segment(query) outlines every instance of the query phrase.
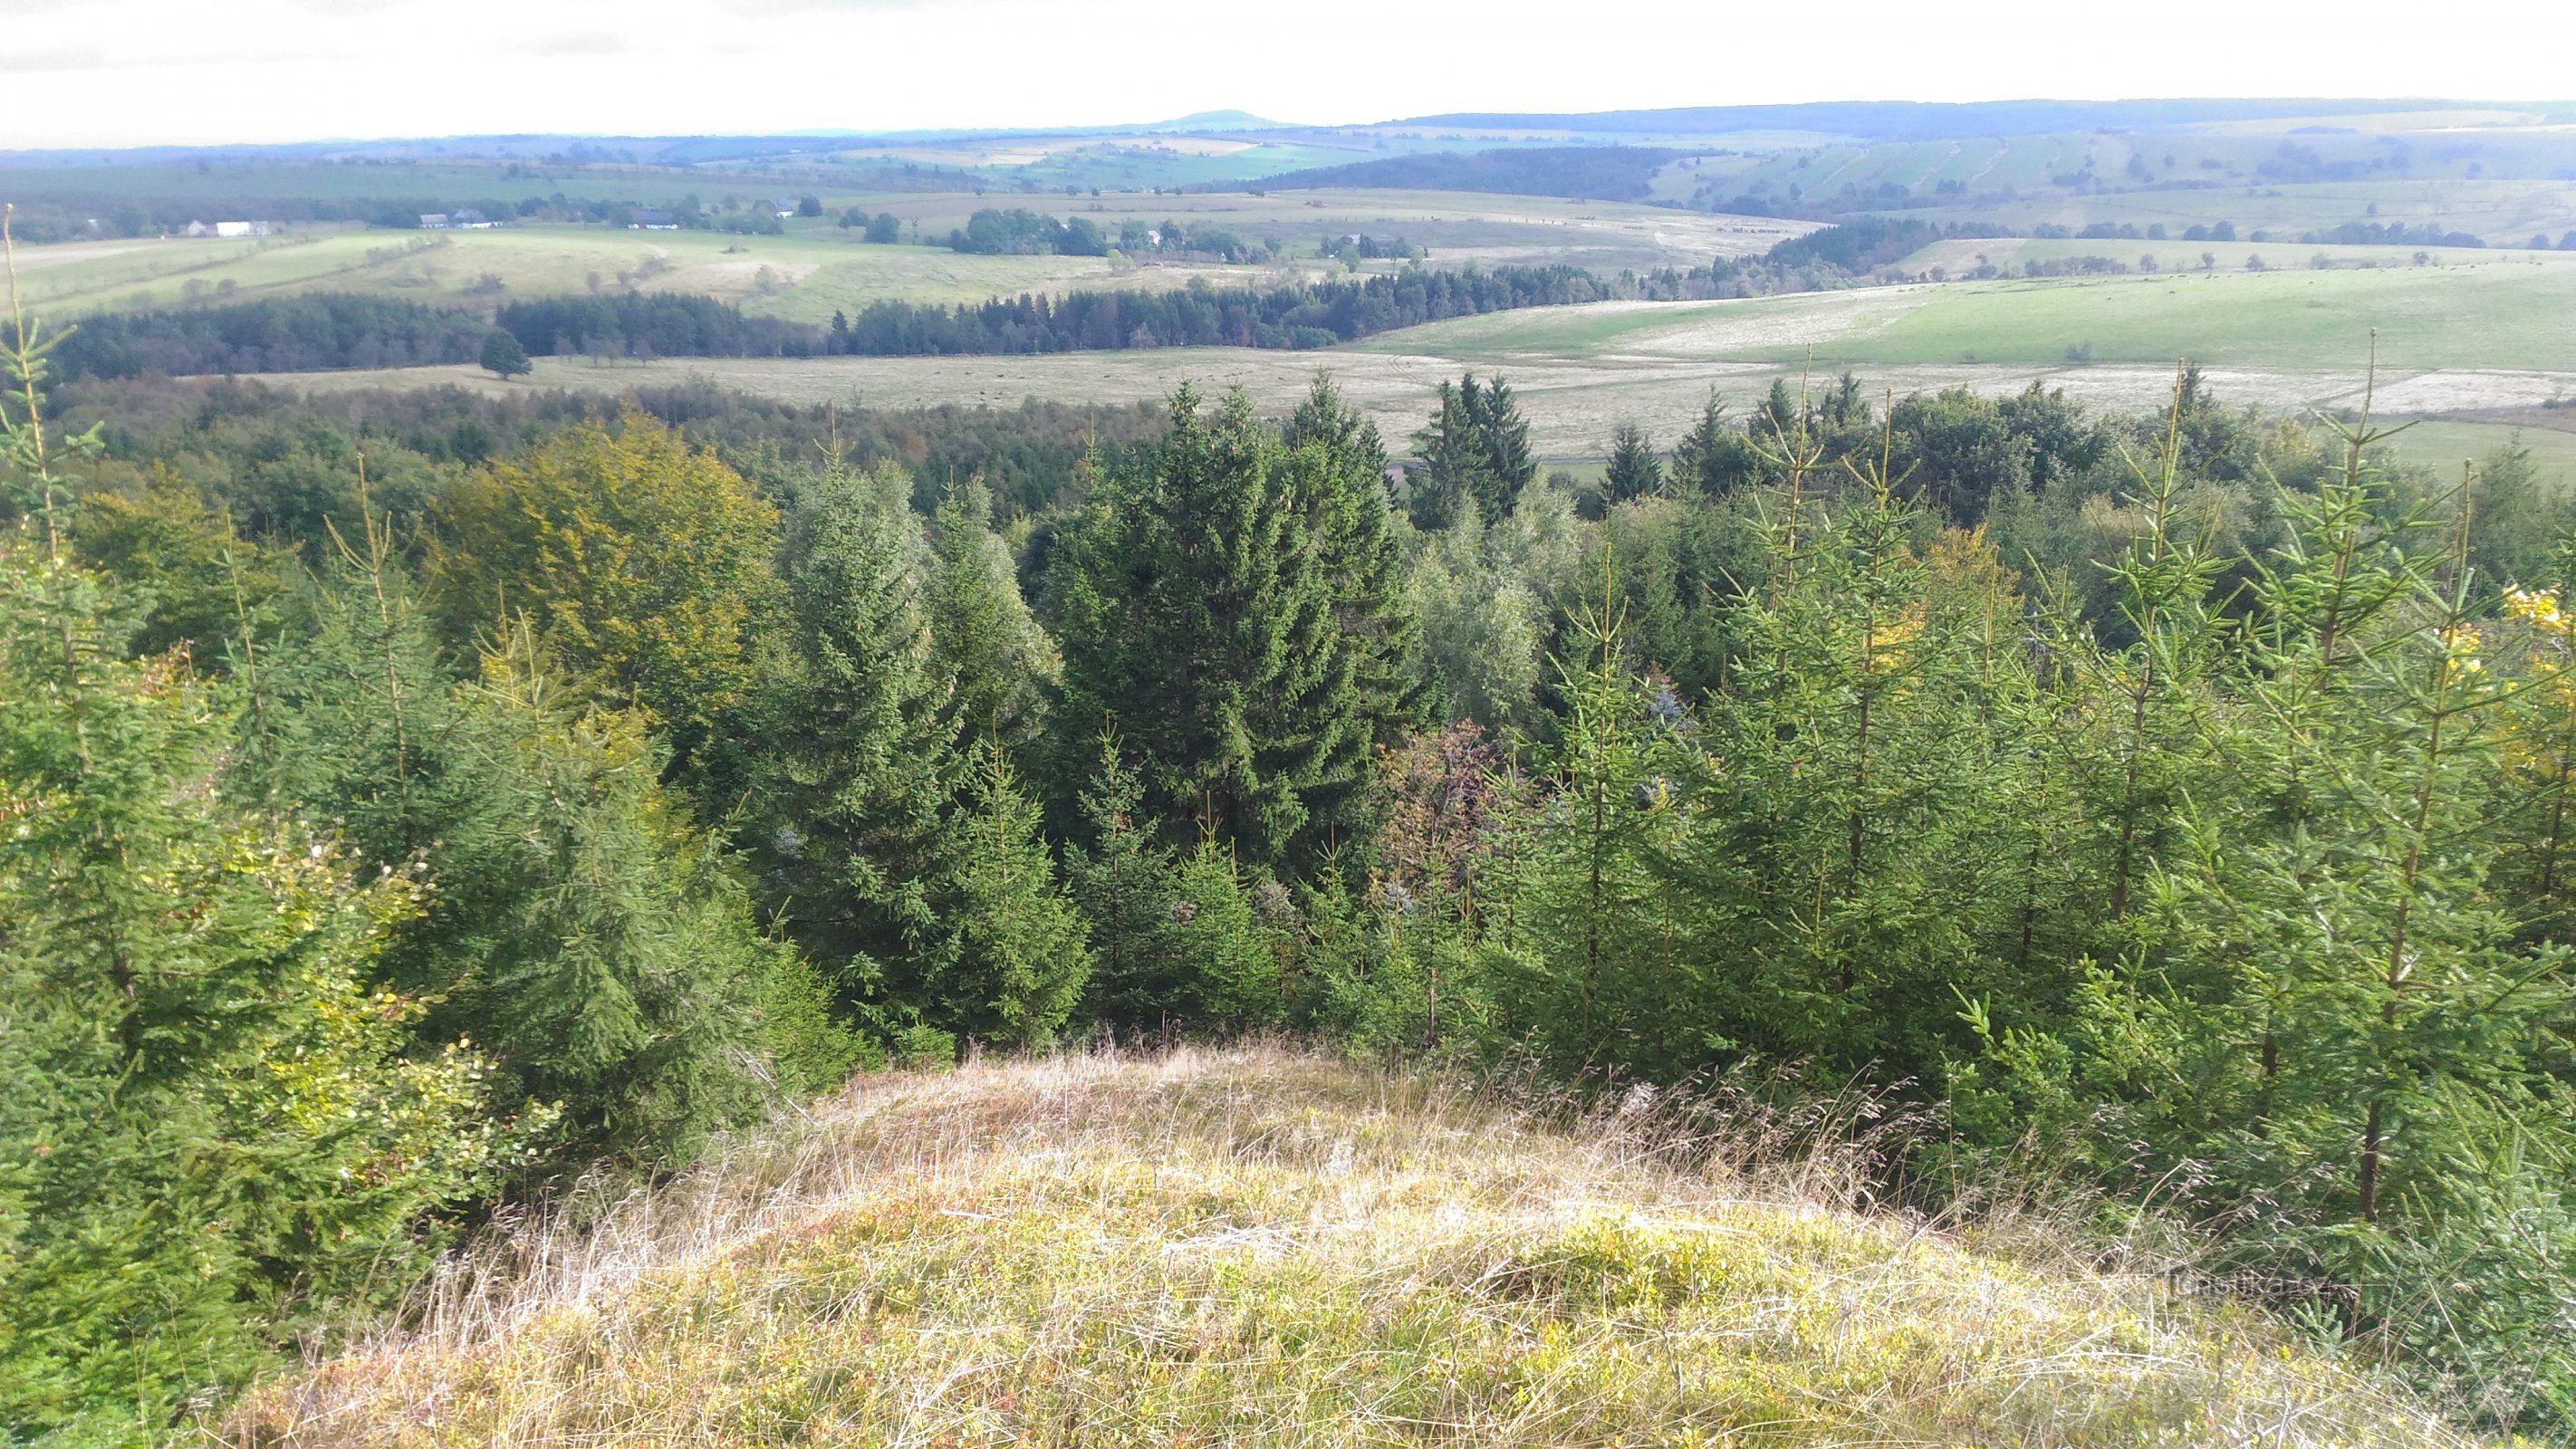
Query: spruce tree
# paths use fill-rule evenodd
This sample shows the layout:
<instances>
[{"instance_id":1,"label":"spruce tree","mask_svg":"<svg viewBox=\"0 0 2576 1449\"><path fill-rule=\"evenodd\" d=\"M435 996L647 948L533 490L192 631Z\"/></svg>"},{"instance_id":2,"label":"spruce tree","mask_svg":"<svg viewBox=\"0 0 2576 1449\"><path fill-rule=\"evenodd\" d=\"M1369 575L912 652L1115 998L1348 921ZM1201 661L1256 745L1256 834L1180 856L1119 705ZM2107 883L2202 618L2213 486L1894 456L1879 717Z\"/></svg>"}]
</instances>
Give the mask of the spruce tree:
<instances>
[{"instance_id":1,"label":"spruce tree","mask_svg":"<svg viewBox=\"0 0 2576 1449\"><path fill-rule=\"evenodd\" d=\"M1537 461L1529 445L1528 428L1504 379L1482 383L1470 372L1458 384L1440 383L1433 417L1412 439L1421 462L1413 486L1411 513L1416 526L1427 530L1447 527L1469 501L1488 522L1509 516L1518 505L1522 492L1537 475Z\"/></svg>"},{"instance_id":2,"label":"spruce tree","mask_svg":"<svg viewBox=\"0 0 2576 1449\"><path fill-rule=\"evenodd\" d=\"M1701 976L1706 958L1691 939L1662 862L1688 828L1689 801L1679 789L1683 758L1627 654L1615 602L1606 597L1588 607L1577 624L1576 651L1557 661L1560 691L1570 707L1553 742L1533 751L1536 810L1506 818L1515 838L1485 870L1495 896L1487 908L1491 985L1507 1035L1530 1044L1559 1069L1584 1074L1621 1064L1661 1072L1688 1071L1705 1054L1704 1016L1693 1010L1708 994Z\"/></svg>"},{"instance_id":3,"label":"spruce tree","mask_svg":"<svg viewBox=\"0 0 2576 1449\"><path fill-rule=\"evenodd\" d=\"M1058 652L1023 599L1008 545L990 526L991 495L978 478L952 487L935 515L924 603L931 626L934 670L955 682L948 714L958 737L966 743L990 740L1017 746L1035 735L1043 722L1047 692L1057 684L1061 668Z\"/></svg>"},{"instance_id":4,"label":"spruce tree","mask_svg":"<svg viewBox=\"0 0 2576 1449\"><path fill-rule=\"evenodd\" d=\"M423 907L391 930L381 961L388 981L433 1003L414 1029L432 1047L475 1041L499 1064L503 1099L561 1108L558 1166L576 1166L604 1152L652 1162L683 1160L705 1133L749 1117L778 1079L763 1003L793 989L807 967L762 940L741 885L660 782L662 753L635 712L601 708L555 682L530 625L515 625L492 642L476 682L454 682L391 546L389 526L368 513L364 543L345 542L329 570L311 580L276 634L235 644L234 669L251 701L229 782L245 796L281 813L334 822L361 865L419 885Z\"/></svg>"},{"instance_id":5,"label":"spruce tree","mask_svg":"<svg viewBox=\"0 0 2576 1449\"><path fill-rule=\"evenodd\" d=\"M1638 425L1623 421L1616 427L1603 484L1603 497L1611 505L1663 492L1665 481L1664 464L1654 451L1651 441Z\"/></svg>"},{"instance_id":6,"label":"spruce tree","mask_svg":"<svg viewBox=\"0 0 2576 1449\"><path fill-rule=\"evenodd\" d=\"M521 625L483 655L480 678L461 692L479 780L501 798L500 830L439 847L452 940L451 983L431 1023L487 1044L533 1100L560 1103L578 1156L605 1151L644 1161L686 1161L708 1133L751 1119L778 1083L764 1005L807 968L763 939L733 864L661 782L661 752L637 712L597 708L556 684L531 629Z\"/></svg>"},{"instance_id":7,"label":"spruce tree","mask_svg":"<svg viewBox=\"0 0 2576 1449\"><path fill-rule=\"evenodd\" d=\"M1282 1005L1278 960L1263 937L1248 889L1232 862L1211 838L1184 852L1167 844L1138 810L1143 787L1112 734L1094 741L1096 766L1080 800L1093 844L1069 854L1071 892L1092 925L1096 952L1089 993L1089 1013L1121 1030L1155 1033L1239 1029L1274 1021Z\"/></svg>"},{"instance_id":8,"label":"spruce tree","mask_svg":"<svg viewBox=\"0 0 2576 1449\"><path fill-rule=\"evenodd\" d=\"M1477 481L1488 460L1478 437L1478 429L1468 401L1458 385L1443 379L1438 385L1432 418L1411 439L1420 461L1408 471L1409 513L1415 528L1427 531L1446 529L1459 517L1462 507L1492 491ZM1465 381L1468 389L1476 386L1472 373Z\"/></svg>"},{"instance_id":9,"label":"spruce tree","mask_svg":"<svg viewBox=\"0 0 2576 1449\"><path fill-rule=\"evenodd\" d=\"M1758 411L1756 421L1756 435L1763 444L1776 447L1799 434L1806 422L1806 411L1799 398L1788 389L1785 378L1775 378Z\"/></svg>"},{"instance_id":10,"label":"spruce tree","mask_svg":"<svg viewBox=\"0 0 2576 1449\"><path fill-rule=\"evenodd\" d=\"M1331 618L1338 648L1349 657L1354 707L1368 728L1344 741L1345 757L1333 763L1333 778L1353 781L1366 772L1364 759L1355 770L1351 756L1396 743L1427 714L1413 656L1419 644L1415 614L1407 607L1404 547L1384 483L1389 462L1374 425L1345 403L1327 375L1319 375L1282 433L1332 602ZM1359 824L1353 802L1344 799L1329 806L1350 828Z\"/></svg>"},{"instance_id":11,"label":"spruce tree","mask_svg":"<svg viewBox=\"0 0 2576 1449\"><path fill-rule=\"evenodd\" d=\"M922 1016L949 1032L1022 1047L1048 1043L1066 1022L1090 978L1092 963L1086 924L1058 880L1038 824L1038 807L1021 789L1005 755L990 743L976 752L948 834L952 856L932 903L953 929L952 954L935 977L919 983Z\"/></svg>"},{"instance_id":12,"label":"spruce tree","mask_svg":"<svg viewBox=\"0 0 2576 1449\"><path fill-rule=\"evenodd\" d=\"M1529 428L1505 380L1498 376L1479 390L1471 373L1462 385L1461 393L1477 439L1485 454L1485 466L1473 477L1480 512L1489 520L1507 517L1518 507L1523 492L1537 476L1538 464L1529 442Z\"/></svg>"},{"instance_id":13,"label":"spruce tree","mask_svg":"<svg viewBox=\"0 0 2576 1449\"><path fill-rule=\"evenodd\" d=\"M1212 418L1200 416L1196 395L1185 388L1173 398L1171 430L1159 445L1104 478L1053 561L1055 608L1066 665L1064 720L1114 726L1140 764L1144 814L1174 842L1207 835L1256 866L1275 868L1318 859L1351 824L1347 811L1365 777L1365 745L1375 732L1359 689L1359 648L1336 629L1337 592L1324 509L1318 496L1322 449L1312 445L1295 455L1257 420L1241 391L1231 393ZM1060 750L1057 771L1060 799L1081 788L1089 760Z\"/></svg>"},{"instance_id":14,"label":"spruce tree","mask_svg":"<svg viewBox=\"0 0 2576 1449\"><path fill-rule=\"evenodd\" d=\"M1693 838L1684 871L1710 957L1733 964L1716 992L1713 1031L1765 1054L1925 1072L1967 1041L1957 1022L1957 1000L2003 992L2018 1004L2032 975L1999 967L1993 942L2012 931L2022 839L2009 830L2027 756L2010 733L2026 715L2008 704L2025 687L2018 649L1989 646L1987 620L2010 585L1983 547L1917 550L1920 512L1896 495L1876 462L1853 477L1847 506L1818 515L1766 514L1767 574L1728 615L1729 679L1705 707L1705 743L1694 785L1710 827ZM1970 631L1952 610L1980 620Z\"/></svg>"},{"instance_id":15,"label":"spruce tree","mask_svg":"<svg viewBox=\"0 0 2576 1449\"><path fill-rule=\"evenodd\" d=\"M388 929L417 909L413 884L375 872L295 824L234 806L215 782L233 739L225 699L173 656L127 660L134 608L25 530L0 546L0 820L0 1090L0 1421L42 1441L110 1445L158 1443L194 1394L230 1388L281 1361L297 1333L376 1309L425 1265L439 1215L488 1191L542 1113L513 1125L486 1116L486 1062L473 1050L419 1051L408 1036L422 1005L371 980Z\"/></svg>"},{"instance_id":16,"label":"spruce tree","mask_svg":"<svg viewBox=\"0 0 2576 1449\"><path fill-rule=\"evenodd\" d=\"M907 505L910 481L890 470L873 477L835 467L805 479L790 502L783 553L790 623L761 700L758 753L745 812L746 833L769 905L851 1005L884 1004L885 974L921 951L937 952L942 931L925 891L943 856L943 814L959 778L947 683L938 671L922 606L920 533Z\"/></svg>"},{"instance_id":17,"label":"spruce tree","mask_svg":"<svg viewBox=\"0 0 2576 1449\"><path fill-rule=\"evenodd\" d=\"M1675 486L1683 493L1711 500L1723 499L1756 481L1760 473L1760 454L1752 439L1726 424L1724 404L1712 389L1697 420L1676 446L1671 466Z\"/></svg>"},{"instance_id":18,"label":"spruce tree","mask_svg":"<svg viewBox=\"0 0 2576 1449\"><path fill-rule=\"evenodd\" d=\"M789 511L785 567L795 630L776 662L746 816L765 891L784 926L836 984L843 1006L906 1054L940 1054L962 1036L1034 1045L1059 1029L1087 974L1083 927L1057 887L1036 818L1007 760L1008 734L1029 727L1026 674L1047 659L974 492L952 496L931 547L908 504L912 480L887 464L864 476L834 466L800 484Z\"/></svg>"}]
</instances>

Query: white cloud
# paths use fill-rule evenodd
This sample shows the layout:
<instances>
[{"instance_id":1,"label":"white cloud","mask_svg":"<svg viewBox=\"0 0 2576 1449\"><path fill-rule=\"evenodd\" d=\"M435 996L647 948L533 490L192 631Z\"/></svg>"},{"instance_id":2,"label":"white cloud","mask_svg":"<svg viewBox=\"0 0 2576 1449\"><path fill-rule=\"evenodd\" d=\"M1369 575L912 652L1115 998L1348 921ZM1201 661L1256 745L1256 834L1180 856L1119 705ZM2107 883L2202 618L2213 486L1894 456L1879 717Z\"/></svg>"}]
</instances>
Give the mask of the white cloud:
<instances>
[{"instance_id":1,"label":"white cloud","mask_svg":"<svg viewBox=\"0 0 2576 1449\"><path fill-rule=\"evenodd\" d=\"M1929 8L1914 0L1854 0L1828 11L1693 0L1489 0L1376 7L1185 9L1067 0L112 0L0 0L12 30L0 73L12 114L0 146L99 145L544 131L665 134L1054 124L1148 119L1231 106L1291 121L1354 122L1452 110L1566 110L1807 100L2314 94L2548 98L2571 88L2558 46L2532 42L2565 26L2555 0L2503 0L2439 27L2389 0L2356 0L2320 21L2310 0L2249 0L2216 12L1994 0L1972 8Z\"/></svg>"}]
</instances>

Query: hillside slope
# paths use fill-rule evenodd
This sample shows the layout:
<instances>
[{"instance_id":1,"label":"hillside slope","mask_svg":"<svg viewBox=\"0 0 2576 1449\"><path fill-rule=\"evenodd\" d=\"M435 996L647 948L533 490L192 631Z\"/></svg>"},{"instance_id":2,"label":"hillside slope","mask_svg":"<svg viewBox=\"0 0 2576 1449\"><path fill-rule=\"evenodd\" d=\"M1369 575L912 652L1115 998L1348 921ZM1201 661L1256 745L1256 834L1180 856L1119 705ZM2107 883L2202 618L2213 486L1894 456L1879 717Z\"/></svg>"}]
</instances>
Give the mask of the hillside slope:
<instances>
[{"instance_id":1,"label":"hillside slope","mask_svg":"<svg viewBox=\"0 0 2576 1449\"><path fill-rule=\"evenodd\" d=\"M1280 1052L1228 1052L1124 1062L1087 1059L863 1080L802 1123L653 1197L623 1204L591 1235L534 1236L439 1304L422 1336L357 1352L249 1397L217 1431L225 1443L272 1446L656 1443L752 1444L2284 1445L2448 1443L2444 1431L2343 1372L2291 1349L2257 1317L2017 1249L1827 1205L1830 1170L1687 1171L1629 1116L1568 1130L1416 1077L1385 1077Z\"/></svg>"}]
</instances>

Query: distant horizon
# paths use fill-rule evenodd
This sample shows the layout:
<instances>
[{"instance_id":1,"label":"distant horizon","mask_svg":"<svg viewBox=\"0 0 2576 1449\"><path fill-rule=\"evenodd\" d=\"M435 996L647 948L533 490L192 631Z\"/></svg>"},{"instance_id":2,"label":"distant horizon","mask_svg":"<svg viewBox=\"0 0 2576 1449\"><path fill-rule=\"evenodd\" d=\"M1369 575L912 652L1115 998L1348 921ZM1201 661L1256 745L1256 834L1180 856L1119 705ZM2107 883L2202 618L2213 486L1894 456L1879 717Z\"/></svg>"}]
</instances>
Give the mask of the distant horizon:
<instances>
[{"instance_id":1,"label":"distant horizon","mask_svg":"<svg viewBox=\"0 0 2576 1449\"><path fill-rule=\"evenodd\" d=\"M0 69L14 106L4 145L22 151L312 144L326 138L452 138L514 135L723 136L1082 129L1064 118L1114 107L1172 115L1228 109L1334 127L1463 112L1579 114L1608 110L1814 103L1828 95L1931 104L1972 104L2046 89L2070 100L2278 96L2287 77L2331 76L2339 93L2525 105L2568 84L2559 48L2511 41L2555 32L2565 17L2541 0L2503 0L2472 26L2433 25L2389 0L2357 0L2325 27L2298 0L2244 0L2216 27L2009 0L1954 17L1882 0L1855 0L1824 31L1809 14L1663 0L1598 0L1571 26L1563 6L1541 0L1425 1L1352 24L1299 24L1263 14L1152 15L1078 0L552 0L239 0L221 7L166 0L17 0Z\"/></svg>"},{"instance_id":2,"label":"distant horizon","mask_svg":"<svg viewBox=\"0 0 2576 1449\"><path fill-rule=\"evenodd\" d=\"M141 154L546 141L655 143L691 140L820 140L903 143L1059 135L1172 134L1190 131L1257 133L1499 123L1503 129L1530 129L1552 122L1750 110L1782 110L1877 106L1954 110L2022 106L2127 106L2193 104L2275 107L2358 107L2353 116L2399 112L2402 108L2555 110L2576 107L2576 99L2426 95L2250 95L2082 97L2019 95L1936 101L1848 96L1761 103L1722 102L1582 111L1456 111L1361 120L1283 120L1232 107L1218 107L1160 119L1083 122L1058 120L1013 125L863 128L843 126L750 130L592 131L535 129L299 136L280 139L179 141L0 147L0 158ZM1637 131L1640 135L1680 134L1691 128L1677 126L1673 132Z\"/></svg>"}]
</instances>

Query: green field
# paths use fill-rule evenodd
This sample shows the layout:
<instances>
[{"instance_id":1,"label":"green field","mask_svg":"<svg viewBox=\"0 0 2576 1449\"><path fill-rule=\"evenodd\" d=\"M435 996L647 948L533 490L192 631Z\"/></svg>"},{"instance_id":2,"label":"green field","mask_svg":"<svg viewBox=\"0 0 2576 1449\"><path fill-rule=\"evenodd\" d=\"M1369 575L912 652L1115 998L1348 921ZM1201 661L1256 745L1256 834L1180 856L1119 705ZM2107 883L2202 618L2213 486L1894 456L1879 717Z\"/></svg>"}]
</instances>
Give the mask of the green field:
<instances>
[{"instance_id":1,"label":"green field","mask_svg":"<svg viewBox=\"0 0 2576 1449\"><path fill-rule=\"evenodd\" d=\"M2192 273L1866 289L1731 302L1604 306L1493 314L1372 338L1355 346L1368 351L1428 351L1498 364L1526 357L1695 359L1788 362L1813 347L1818 365L1861 367L1954 364L2042 367L2066 363L2072 347L2103 363L2166 364L2183 355L2218 366L2294 370L2347 370L2367 363L2372 329L2377 329L2381 364L2392 369L2576 370L2576 254L2508 254L2436 268Z\"/></svg>"},{"instance_id":2,"label":"green field","mask_svg":"<svg viewBox=\"0 0 2576 1449\"><path fill-rule=\"evenodd\" d=\"M1312 267L1133 267L1093 257L963 255L942 247L866 245L839 228L809 224L785 236L740 236L704 231L638 231L597 227L534 227L462 232L319 231L249 242L220 240L84 243L27 249L21 268L30 303L61 316L324 290L407 297L432 305L487 308L503 300L604 289L705 293L766 313L817 322L880 299L967 303L1024 291L1060 291L1080 287L1170 287L1203 276L1222 285L1301 275Z\"/></svg>"},{"instance_id":3,"label":"green field","mask_svg":"<svg viewBox=\"0 0 2576 1449\"><path fill-rule=\"evenodd\" d=\"M992 357L689 358L603 365L576 358L537 358L532 376L506 384L471 366L266 375L264 383L307 391L453 385L498 396L549 387L613 396L635 388L694 381L806 405L832 401L879 407L958 405L1010 408L1031 397L1074 405L1117 405L1166 396L1184 381L1206 393L1241 385L1264 412L1284 413L1301 398L1318 370L1330 371L1352 402L1370 414L1391 443L1407 438L1428 417L1438 383L1468 369L1510 377L1539 453L1549 459L1600 458L1617 423L1636 420L1667 444L1689 426L1713 388L1740 417L1778 377L1797 386L1800 368L1775 362L1634 358L1475 357L1435 353L1305 352L1176 348L1145 351ZM1997 394L2038 383L2103 406L2152 410L2170 394L2173 372L2168 364L2045 368L1975 365L1865 367L1857 369L1870 392L1913 393L1960 386ZM2357 368L2339 372L2219 369L2210 383L2224 401L2286 412L2356 403L2365 379ZM2383 384L2383 398L2415 390L2433 406L2454 406L2439 389L2465 386L2446 373ZM2526 373L2519 379L2545 397L2553 380ZM2560 374L2554 385L2576 384L2576 374Z\"/></svg>"},{"instance_id":4,"label":"green field","mask_svg":"<svg viewBox=\"0 0 2576 1449\"><path fill-rule=\"evenodd\" d=\"M2576 253L2508 248L2474 249L2368 245L2302 244L2291 242L2186 242L2170 236L2163 239L2098 239L1960 238L1932 243L1894 264L1903 273L1926 274L1937 266L1953 278L1968 278L1981 263L1990 263L2009 273L2018 272L2026 261L2071 262L2095 257L2143 274L2151 260L2157 272L2245 271L2256 258L2269 270L2307 269L2321 256L2337 269L2471 268L2511 261L2547 265L2576 263Z\"/></svg>"},{"instance_id":5,"label":"green field","mask_svg":"<svg viewBox=\"0 0 2576 1449\"><path fill-rule=\"evenodd\" d=\"M1912 209L1896 214L1928 220L1988 223L2024 231L2046 223L2076 230L2097 223L2165 226L2176 236L2189 225L2231 221L2242 237L2261 229L2290 236L2356 221L2434 226L2476 234L2492 246L2522 246L2535 232L2555 238L2576 227L2576 186L2564 180L2421 179L2216 187L2186 190L2147 189L2079 195L2047 194L1995 202Z\"/></svg>"},{"instance_id":6,"label":"green field","mask_svg":"<svg viewBox=\"0 0 2576 1449\"><path fill-rule=\"evenodd\" d=\"M2565 428L2458 420L2436 417L2416 421L2397 435L2392 444L2401 458L2455 476L2462 462L2481 459L2498 447L2517 446L2529 450L2541 479L2562 488L2576 488L2576 417L2570 417Z\"/></svg>"},{"instance_id":7,"label":"green field","mask_svg":"<svg viewBox=\"0 0 2576 1449\"><path fill-rule=\"evenodd\" d=\"M1715 256L1751 256L1813 228L1814 223L1687 211L1637 204L1471 193L1353 188L1267 194L1207 193L1161 197L1111 193L1098 196L886 195L859 199L855 204L892 212L933 235L963 224L975 208L1019 205L1055 215L1087 215L1113 234L1128 219L1154 226L1167 219L1231 230L1248 240L1283 239L1292 254L1311 254L1318 243L1358 232L1382 238L1399 236L1429 250L1434 263L1561 263L1603 272L1632 268L1705 266Z\"/></svg>"},{"instance_id":8,"label":"green field","mask_svg":"<svg viewBox=\"0 0 2576 1449\"><path fill-rule=\"evenodd\" d=\"M1676 436L1714 386L1741 407L1776 377L1851 369L1874 390L2058 388L2111 407L2152 408L2167 392L2177 356L2203 363L2222 397L2278 411L2352 406L2362 394L2376 330L2381 408L2410 415L2537 405L2576 390L2576 252L2451 251L2421 267L2401 248L2327 248L2330 270L2304 265L2319 249L2237 243L2216 271L1873 287L1721 302L1603 304L1491 314L1390 333L1323 354L1206 349L1020 357L665 360L640 368L541 358L532 384L613 393L644 382L696 377L778 398L894 405L1119 402L1162 395L1183 380L1245 386L1264 407L1285 408L1320 366L1330 366L1393 438L1417 427L1438 381L1468 369L1509 374L1523 395L1540 449L1553 458L1597 457L1621 419ZM967 302L994 293L1078 285L1175 286L1212 269L1117 266L1106 259L965 257L934 248L864 246L809 222L785 238L564 229L452 234L431 249L382 255L387 233L352 234L294 245L147 243L170 256L218 259L194 278L243 277L236 290L356 285L469 304L482 271L503 277L506 296L572 290L658 255L668 268L636 284L738 297L752 310L816 320L888 295ZM1650 208L1417 193L1349 193L1323 197L1156 197L1188 225L1344 227L1413 234L1439 224L1517 261L1561 258L1591 248L1768 245L1747 221ZM2160 244L1957 240L1917 255L1970 267L1979 251L2006 266L2023 257L2093 255ZM59 289L142 265L132 243L31 273L31 286ZM499 387L470 368L278 379L315 388L435 381ZM139 289L176 294L166 279L77 295L75 303L128 306ZM974 198L915 198L926 230ZM1216 270L1246 280L1297 275L1293 268ZM2252 254L2267 254L2272 270L2245 270Z\"/></svg>"},{"instance_id":9,"label":"green field","mask_svg":"<svg viewBox=\"0 0 2576 1449\"><path fill-rule=\"evenodd\" d=\"M970 304L998 295L1080 288L1271 284L1342 272L1341 264L1317 258L1320 243L1352 233L1405 238L1429 249L1434 265L1567 264L1597 270L1702 265L1715 255L1756 253L1807 228L1802 224L1610 204L1447 193L1354 191L1277 197L1055 198L1054 213L1081 212L1114 234L1125 220L1227 229L1249 240L1283 242L1287 259L1261 268L1065 256L974 256L935 245L870 246L828 220L798 220L777 237L567 225L436 232L338 228L292 229L262 240L176 239L75 242L21 249L22 282L30 303L57 316L326 290L409 297L429 304L488 308L507 298L628 288L713 294L759 313L818 322L883 299ZM1049 209L1049 199L936 194L873 197L858 203L904 217L908 236L941 237L980 207L1011 203Z\"/></svg>"},{"instance_id":10,"label":"green field","mask_svg":"<svg viewBox=\"0 0 2576 1449\"><path fill-rule=\"evenodd\" d=\"M1668 440L1685 428L1712 387L1742 409L1775 379L1803 372L1811 346L1818 374L1856 370L1871 389L1904 392L1962 386L1995 393L2039 383L2109 407L2152 408L2169 392L2175 357L2187 354L2207 365L2212 386L2228 401L2284 412L2357 404L2378 328L2380 408L2406 414L2537 405L2576 392L2576 257L2513 260L2501 255L2474 264L2403 270L2277 271L1884 287L1710 303L1614 303L1491 314L1390 333L1326 353L1193 349L1003 357L664 360L640 367L543 358L529 383L500 384L469 368L275 377L282 386L325 388L452 382L478 388L549 386L607 393L692 376L751 393L808 402L848 399L883 405L1015 405L1025 398L1109 403L1161 396L1182 381L1245 386L1265 408L1287 408L1319 367L1329 368L1394 439L1418 426L1439 381L1469 369L1511 376L1547 457L1598 457L1619 420L1636 420ZM2090 343L2091 362L2069 361L2067 348Z\"/></svg>"}]
</instances>

